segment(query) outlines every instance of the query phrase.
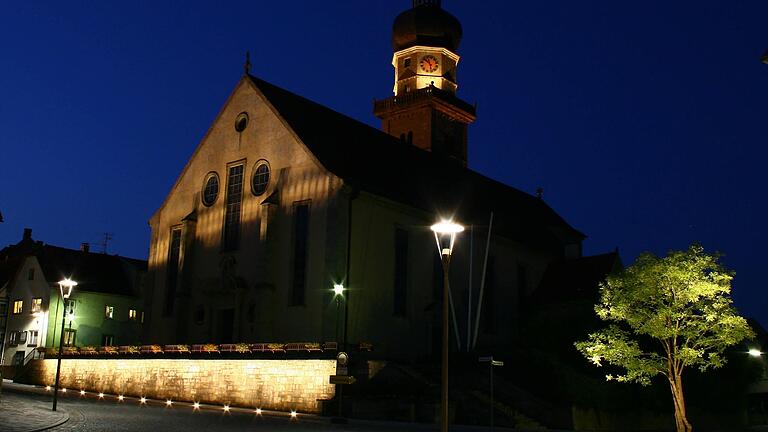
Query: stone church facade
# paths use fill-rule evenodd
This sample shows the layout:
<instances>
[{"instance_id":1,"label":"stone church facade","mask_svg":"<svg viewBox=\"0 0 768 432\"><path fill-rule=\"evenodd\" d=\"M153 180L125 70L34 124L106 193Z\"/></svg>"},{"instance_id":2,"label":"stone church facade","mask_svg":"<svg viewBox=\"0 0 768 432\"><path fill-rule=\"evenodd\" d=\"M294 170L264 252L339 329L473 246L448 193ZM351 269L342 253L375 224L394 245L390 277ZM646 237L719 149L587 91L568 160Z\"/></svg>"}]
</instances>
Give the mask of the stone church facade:
<instances>
[{"instance_id":1,"label":"stone church facade","mask_svg":"<svg viewBox=\"0 0 768 432\"><path fill-rule=\"evenodd\" d=\"M451 268L451 289L456 325L452 325L452 344L466 349L468 334L474 332L480 286L484 282L478 346L504 346L514 343L519 317L549 265L580 257L583 237L542 200L467 169L467 129L475 117L474 107L456 95L461 25L434 0L414 0L414 5L395 19L393 36L394 96L374 103L374 114L383 121L379 131L245 72L158 210L151 218L146 331L143 338L146 343L194 343L340 341L371 343L375 352L389 358L416 358L439 352L442 292L442 272L430 225L441 218L452 217L471 229L459 237ZM331 290L336 283L345 286L343 299L337 302ZM471 330L467 326L471 300ZM490 228L490 240L486 255L486 238Z\"/></svg>"}]
</instances>

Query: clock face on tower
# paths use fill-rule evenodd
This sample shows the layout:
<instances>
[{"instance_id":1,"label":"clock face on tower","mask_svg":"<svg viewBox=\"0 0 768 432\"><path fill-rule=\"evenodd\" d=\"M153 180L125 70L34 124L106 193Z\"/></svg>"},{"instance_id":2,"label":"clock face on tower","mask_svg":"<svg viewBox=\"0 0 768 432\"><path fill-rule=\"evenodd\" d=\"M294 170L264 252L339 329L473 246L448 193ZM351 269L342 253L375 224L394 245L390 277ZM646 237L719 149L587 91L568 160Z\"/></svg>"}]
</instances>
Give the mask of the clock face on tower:
<instances>
[{"instance_id":1,"label":"clock face on tower","mask_svg":"<svg viewBox=\"0 0 768 432\"><path fill-rule=\"evenodd\" d=\"M422 57L419 63L420 68L425 72L431 73L437 71L439 66L438 60L434 56L430 55L425 55L427 56Z\"/></svg>"}]
</instances>

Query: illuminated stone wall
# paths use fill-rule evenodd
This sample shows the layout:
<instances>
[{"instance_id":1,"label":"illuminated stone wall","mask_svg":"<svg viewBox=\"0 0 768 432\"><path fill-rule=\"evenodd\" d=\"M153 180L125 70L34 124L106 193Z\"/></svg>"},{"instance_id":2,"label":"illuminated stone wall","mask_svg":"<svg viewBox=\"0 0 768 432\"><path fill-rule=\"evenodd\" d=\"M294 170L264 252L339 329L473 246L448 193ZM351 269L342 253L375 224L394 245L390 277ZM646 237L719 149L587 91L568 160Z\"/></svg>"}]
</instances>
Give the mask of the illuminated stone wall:
<instances>
[{"instance_id":1,"label":"illuminated stone wall","mask_svg":"<svg viewBox=\"0 0 768 432\"><path fill-rule=\"evenodd\" d=\"M65 388L131 396L188 401L280 410L297 410L302 412L319 413L320 409L318 399L331 399L334 395L334 386L329 383L329 376L335 373L335 360L212 360L168 359L63 359L60 386ZM32 360L29 377L32 383L42 385L53 385L56 369L56 359Z\"/></svg>"}]
</instances>

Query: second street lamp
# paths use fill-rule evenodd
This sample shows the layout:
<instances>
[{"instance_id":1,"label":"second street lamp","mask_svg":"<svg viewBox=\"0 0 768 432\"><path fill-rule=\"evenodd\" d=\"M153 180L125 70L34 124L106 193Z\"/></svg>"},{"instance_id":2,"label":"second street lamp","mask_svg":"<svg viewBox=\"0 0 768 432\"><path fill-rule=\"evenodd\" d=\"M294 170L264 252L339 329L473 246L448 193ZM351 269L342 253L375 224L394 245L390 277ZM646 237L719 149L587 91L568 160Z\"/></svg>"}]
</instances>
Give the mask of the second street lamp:
<instances>
[{"instance_id":1,"label":"second street lamp","mask_svg":"<svg viewBox=\"0 0 768 432\"><path fill-rule=\"evenodd\" d=\"M54 386L53 403L52 411L57 411L57 400L61 366L64 338L65 324L67 312L67 302L72 293L73 289L78 283L68 278L58 281L63 306L62 321L58 356L57 361L57 367Z\"/></svg>"},{"instance_id":2,"label":"second street lamp","mask_svg":"<svg viewBox=\"0 0 768 432\"><path fill-rule=\"evenodd\" d=\"M434 233L438 251L441 257L443 272L443 314L442 325L443 329L442 338L442 374L441 397L441 432L448 432L448 364L449 342L449 309L448 305L449 299L449 270L451 257L457 234L464 231L464 227L449 220L432 225L431 229Z\"/></svg>"}]
</instances>

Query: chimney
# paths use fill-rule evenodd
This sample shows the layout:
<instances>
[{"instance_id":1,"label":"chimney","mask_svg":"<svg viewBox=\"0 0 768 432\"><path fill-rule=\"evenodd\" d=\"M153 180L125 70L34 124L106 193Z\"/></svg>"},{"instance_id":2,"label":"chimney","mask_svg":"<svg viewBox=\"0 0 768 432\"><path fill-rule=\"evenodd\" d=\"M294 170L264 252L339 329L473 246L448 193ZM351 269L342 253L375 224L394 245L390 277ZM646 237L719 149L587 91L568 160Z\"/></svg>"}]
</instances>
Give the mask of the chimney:
<instances>
[{"instance_id":1,"label":"chimney","mask_svg":"<svg viewBox=\"0 0 768 432\"><path fill-rule=\"evenodd\" d=\"M80 251L88 254L90 247L89 243L85 242L83 242L82 244L81 242Z\"/></svg>"},{"instance_id":2,"label":"chimney","mask_svg":"<svg viewBox=\"0 0 768 432\"><path fill-rule=\"evenodd\" d=\"M30 228L24 228L23 239L21 240L31 240L32 236L32 229Z\"/></svg>"}]
</instances>

